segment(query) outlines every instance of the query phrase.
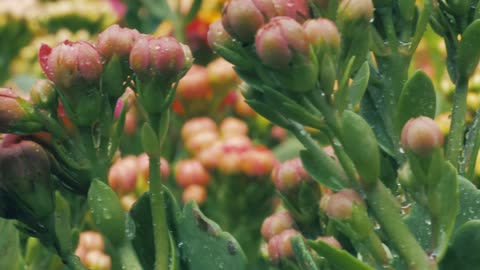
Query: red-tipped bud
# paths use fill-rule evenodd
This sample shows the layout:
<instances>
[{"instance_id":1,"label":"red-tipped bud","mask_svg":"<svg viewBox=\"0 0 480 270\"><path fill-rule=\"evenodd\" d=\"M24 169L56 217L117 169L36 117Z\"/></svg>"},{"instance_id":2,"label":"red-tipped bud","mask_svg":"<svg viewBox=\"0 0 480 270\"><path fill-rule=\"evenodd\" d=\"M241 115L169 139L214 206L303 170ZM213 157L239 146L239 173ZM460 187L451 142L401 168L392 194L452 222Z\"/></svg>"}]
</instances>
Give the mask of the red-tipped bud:
<instances>
[{"instance_id":1,"label":"red-tipped bud","mask_svg":"<svg viewBox=\"0 0 480 270\"><path fill-rule=\"evenodd\" d=\"M110 60L113 56L124 57L128 57L133 46L140 33L136 30L125 28L121 28L116 24L109 27L99 34L97 45L97 49L102 57L106 60Z\"/></svg>"},{"instance_id":2,"label":"red-tipped bud","mask_svg":"<svg viewBox=\"0 0 480 270\"><path fill-rule=\"evenodd\" d=\"M288 133L287 135L287 130L279 126L276 125L272 127L271 132L271 137L277 141L281 142L287 139Z\"/></svg>"},{"instance_id":3,"label":"red-tipped bud","mask_svg":"<svg viewBox=\"0 0 480 270\"><path fill-rule=\"evenodd\" d=\"M185 203L191 200L195 201L197 204L201 204L206 200L207 196L207 191L205 187L201 185L192 184L194 185L190 185L185 188L182 194L182 199L184 203Z\"/></svg>"},{"instance_id":4,"label":"red-tipped bud","mask_svg":"<svg viewBox=\"0 0 480 270\"><path fill-rule=\"evenodd\" d=\"M11 89L5 88L0 88L0 133L18 132L21 133L33 133L37 132L42 131L43 127L37 117L33 111L33 107L31 104L17 96Z\"/></svg>"},{"instance_id":5,"label":"red-tipped bud","mask_svg":"<svg viewBox=\"0 0 480 270\"><path fill-rule=\"evenodd\" d=\"M93 45L85 41L73 42L67 40L52 49L48 45L44 44L40 47L39 56L39 61L42 69L46 76L54 83L57 88L64 89L68 89L74 87L84 87L98 83L101 76L103 68L100 55Z\"/></svg>"},{"instance_id":6,"label":"red-tipped bud","mask_svg":"<svg viewBox=\"0 0 480 270\"><path fill-rule=\"evenodd\" d=\"M269 241L273 236L277 235L286 230L294 228L295 223L289 212L283 211L285 212L281 212L275 213L266 218L263 223L261 229L261 233L265 241Z\"/></svg>"},{"instance_id":7,"label":"red-tipped bud","mask_svg":"<svg viewBox=\"0 0 480 270\"><path fill-rule=\"evenodd\" d=\"M236 47L235 41L232 37L225 29L223 26L221 18L211 24L209 28L209 30L207 34L207 41L210 47L216 51L218 47L232 48Z\"/></svg>"},{"instance_id":8,"label":"red-tipped bud","mask_svg":"<svg viewBox=\"0 0 480 270\"><path fill-rule=\"evenodd\" d=\"M39 108L49 110L55 111L57 104L57 95L54 88L53 84L48 80L39 80L35 82L30 91L30 97L33 104Z\"/></svg>"},{"instance_id":9,"label":"red-tipped bud","mask_svg":"<svg viewBox=\"0 0 480 270\"><path fill-rule=\"evenodd\" d=\"M323 51L327 53L332 52L337 52L340 47L340 34L334 22L328 19L323 18L319 18L306 21L303 26L307 37L310 43L314 47L317 52L317 55Z\"/></svg>"},{"instance_id":10,"label":"red-tipped bud","mask_svg":"<svg viewBox=\"0 0 480 270\"><path fill-rule=\"evenodd\" d=\"M308 173L307 173L302 164L300 158L296 158L294 159L285 161L284 163L278 165L273 169L272 174L272 178L274 182L276 189L282 192L287 192L291 190L297 189L302 181L309 181L312 179Z\"/></svg>"},{"instance_id":11,"label":"red-tipped bud","mask_svg":"<svg viewBox=\"0 0 480 270\"><path fill-rule=\"evenodd\" d=\"M401 136L401 141L403 146L407 151L411 151L417 154L424 156L428 155L437 147L442 147L444 140L444 136L442 132L438 126L435 121L427 117L422 116L420 117L411 119L404 125Z\"/></svg>"},{"instance_id":12,"label":"red-tipped bud","mask_svg":"<svg viewBox=\"0 0 480 270\"><path fill-rule=\"evenodd\" d=\"M321 236L323 237L318 237L316 240L316 242L323 242L329 244L329 245L338 249L342 249L342 247L341 245L335 237L329 236Z\"/></svg>"},{"instance_id":13,"label":"red-tipped bud","mask_svg":"<svg viewBox=\"0 0 480 270\"><path fill-rule=\"evenodd\" d=\"M183 100L201 99L204 100L209 98L212 96L213 92L208 80L208 73L205 67L197 65L193 65L183 78L179 80L177 87L177 94L180 99Z\"/></svg>"},{"instance_id":14,"label":"red-tipped bud","mask_svg":"<svg viewBox=\"0 0 480 270\"><path fill-rule=\"evenodd\" d=\"M202 150L196 155L196 159L200 161L200 162L204 167L208 169L212 169L216 168L219 162L219 160L223 158L223 154L222 143L217 141L213 143L213 144Z\"/></svg>"},{"instance_id":15,"label":"red-tipped bud","mask_svg":"<svg viewBox=\"0 0 480 270\"><path fill-rule=\"evenodd\" d=\"M301 25L293 19L288 17L275 17L258 31L255 41L256 52L264 64L272 68L287 69L296 59L300 58L305 61L309 56L309 44L305 33Z\"/></svg>"},{"instance_id":16,"label":"red-tipped bud","mask_svg":"<svg viewBox=\"0 0 480 270\"><path fill-rule=\"evenodd\" d=\"M373 14L374 8L372 0L343 0L340 4L338 11L338 16L341 20L354 22L359 21L370 22L373 18Z\"/></svg>"},{"instance_id":17,"label":"red-tipped bud","mask_svg":"<svg viewBox=\"0 0 480 270\"><path fill-rule=\"evenodd\" d=\"M188 186L193 184L205 186L210 182L211 176L198 160L189 159L187 160L182 160L177 163L175 167L175 177L178 185L184 188Z\"/></svg>"},{"instance_id":18,"label":"red-tipped bud","mask_svg":"<svg viewBox=\"0 0 480 270\"><path fill-rule=\"evenodd\" d=\"M99 251L103 251L105 246L104 240L101 234L95 231L85 231L81 233L80 233L78 246L84 248L87 252L96 250Z\"/></svg>"},{"instance_id":19,"label":"red-tipped bud","mask_svg":"<svg viewBox=\"0 0 480 270\"><path fill-rule=\"evenodd\" d=\"M257 148L251 149L242 154L241 166L242 172L248 176L257 176L255 177L264 176L270 174L276 162L277 162L274 154L269 149L265 147L266 148Z\"/></svg>"},{"instance_id":20,"label":"red-tipped bud","mask_svg":"<svg viewBox=\"0 0 480 270\"><path fill-rule=\"evenodd\" d=\"M182 44L172 37L161 37L143 36L137 40L130 52L130 65L133 71L143 80L149 80L157 78L164 82L169 83L174 81L186 70L191 66L193 60L191 52L188 46Z\"/></svg>"},{"instance_id":21,"label":"red-tipped bud","mask_svg":"<svg viewBox=\"0 0 480 270\"><path fill-rule=\"evenodd\" d=\"M123 194L128 193L134 191L136 186L137 176L139 172L139 168L136 156L128 156L119 160L113 164L109 171L108 178L109 184L113 190L118 193Z\"/></svg>"},{"instance_id":22,"label":"red-tipped bud","mask_svg":"<svg viewBox=\"0 0 480 270\"><path fill-rule=\"evenodd\" d=\"M220 132L223 138L228 138L240 136L246 136L248 132L248 128L247 124L243 121L237 118L231 117L226 117L220 124Z\"/></svg>"},{"instance_id":23,"label":"red-tipped bud","mask_svg":"<svg viewBox=\"0 0 480 270\"><path fill-rule=\"evenodd\" d=\"M181 132L182 137L184 141L188 141L191 137L201 132L206 131L211 131L216 132L217 130L217 126L215 122L210 118L206 117L196 117L198 118L193 118L187 121L183 126Z\"/></svg>"},{"instance_id":24,"label":"red-tipped bud","mask_svg":"<svg viewBox=\"0 0 480 270\"><path fill-rule=\"evenodd\" d=\"M293 250L291 244L291 238L300 234L298 231L291 229L284 231L277 235L271 238L268 243L268 253L270 258L274 263L278 263L281 259L285 259L290 258L294 256Z\"/></svg>"},{"instance_id":25,"label":"red-tipped bud","mask_svg":"<svg viewBox=\"0 0 480 270\"><path fill-rule=\"evenodd\" d=\"M249 118L255 116L256 114L255 110L253 110L245 101L245 97L244 99L243 95L238 92L237 93L237 98L235 104L235 113L240 116Z\"/></svg>"},{"instance_id":26,"label":"red-tipped bud","mask_svg":"<svg viewBox=\"0 0 480 270\"><path fill-rule=\"evenodd\" d=\"M326 205L326 212L329 217L335 219L342 220L351 218L353 210L354 205L357 205L361 207L366 207L364 201L358 193L351 189L344 189L336 193L331 195Z\"/></svg>"},{"instance_id":27,"label":"red-tipped bud","mask_svg":"<svg viewBox=\"0 0 480 270\"><path fill-rule=\"evenodd\" d=\"M89 269L102 270L110 270L111 268L111 260L110 256L107 255L100 251L94 251L88 252L85 257L85 264Z\"/></svg>"}]
</instances>

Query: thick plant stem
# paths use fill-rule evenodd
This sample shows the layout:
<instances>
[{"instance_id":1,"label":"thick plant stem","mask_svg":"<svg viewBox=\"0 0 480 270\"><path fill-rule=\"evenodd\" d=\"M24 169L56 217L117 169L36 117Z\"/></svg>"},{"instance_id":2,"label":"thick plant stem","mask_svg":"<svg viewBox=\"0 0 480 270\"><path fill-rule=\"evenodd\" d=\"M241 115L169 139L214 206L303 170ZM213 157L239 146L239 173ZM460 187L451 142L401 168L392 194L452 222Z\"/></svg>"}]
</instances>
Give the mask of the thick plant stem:
<instances>
[{"instance_id":1,"label":"thick plant stem","mask_svg":"<svg viewBox=\"0 0 480 270\"><path fill-rule=\"evenodd\" d=\"M453 103L452 112L450 131L448 138L447 146L446 151L446 156L447 160L453 164L455 168L458 168L461 154L463 147L463 143L465 128L465 119L467 110L467 106L466 102L468 90L468 78L459 77L456 86Z\"/></svg>"},{"instance_id":2,"label":"thick plant stem","mask_svg":"<svg viewBox=\"0 0 480 270\"><path fill-rule=\"evenodd\" d=\"M400 216L401 210L396 200L382 182L378 181L376 186L368 190L366 190L367 200L369 206L381 226L391 244L406 263L409 270L436 270L438 269L434 260L429 258L403 221L401 215Z\"/></svg>"},{"instance_id":3,"label":"thick plant stem","mask_svg":"<svg viewBox=\"0 0 480 270\"><path fill-rule=\"evenodd\" d=\"M84 266L83 266L78 257L72 254L71 254L62 259L66 265L70 270L86 270L88 269Z\"/></svg>"},{"instance_id":4,"label":"thick plant stem","mask_svg":"<svg viewBox=\"0 0 480 270\"><path fill-rule=\"evenodd\" d=\"M149 156L149 173L150 177L149 181L150 189L150 202L153 225L153 229L155 248L155 270L163 270L168 269L170 252L169 241L169 231L166 216L166 212L163 191L161 182L160 163L159 157Z\"/></svg>"}]
</instances>

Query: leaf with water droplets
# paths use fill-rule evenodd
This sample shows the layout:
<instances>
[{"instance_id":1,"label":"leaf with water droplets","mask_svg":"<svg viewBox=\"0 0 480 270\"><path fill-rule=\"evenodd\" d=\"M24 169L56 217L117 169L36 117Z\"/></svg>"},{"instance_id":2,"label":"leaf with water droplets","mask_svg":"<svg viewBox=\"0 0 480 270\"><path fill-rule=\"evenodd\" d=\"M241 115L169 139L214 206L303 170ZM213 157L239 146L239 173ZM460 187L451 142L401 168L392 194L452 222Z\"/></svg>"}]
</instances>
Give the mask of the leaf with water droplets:
<instances>
[{"instance_id":1,"label":"leaf with water droplets","mask_svg":"<svg viewBox=\"0 0 480 270\"><path fill-rule=\"evenodd\" d=\"M477 270L480 264L480 258L478 255L480 251L480 220L471 220L459 227L453 238L453 240L444 259L440 265L440 270L449 270L453 269L470 270Z\"/></svg>"}]
</instances>

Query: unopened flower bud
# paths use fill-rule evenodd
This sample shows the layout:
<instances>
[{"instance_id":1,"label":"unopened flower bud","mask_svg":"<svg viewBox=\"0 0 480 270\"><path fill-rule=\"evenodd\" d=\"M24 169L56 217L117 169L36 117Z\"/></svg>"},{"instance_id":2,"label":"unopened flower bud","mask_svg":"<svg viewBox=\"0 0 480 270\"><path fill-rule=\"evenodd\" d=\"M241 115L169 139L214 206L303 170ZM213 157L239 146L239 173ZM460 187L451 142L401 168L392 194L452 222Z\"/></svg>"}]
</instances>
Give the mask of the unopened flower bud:
<instances>
[{"instance_id":1,"label":"unopened flower bud","mask_svg":"<svg viewBox=\"0 0 480 270\"><path fill-rule=\"evenodd\" d=\"M179 186L185 188L190 185L195 184L205 186L210 182L211 176L198 160L192 159L188 159L186 160L182 160L177 163L175 167L175 177L177 182Z\"/></svg>"},{"instance_id":2,"label":"unopened flower bud","mask_svg":"<svg viewBox=\"0 0 480 270\"><path fill-rule=\"evenodd\" d=\"M183 100L201 99L203 100L211 98L213 91L209 83L208 78L208 73L205 67L197 65L193 65L183 78L179 80L177 87L177 94L180 99Z\"/></svg>"},{"instance_id":3,"label":"unopened flower bud","mask_svg":"<svg viewBox=\"0 0 480 270\"><path fill-rule=\"evenodd\" d=\"M294 228L295 223L289 212L283 211L285 212L281 212L275 213L266 218L262 224L261 233L265 241L269 241L273 236L277 235L286 230Z\"/></svg>"},{"instance_id":4,"label":"unopened flower bud","mask_svg":"<svg viewBox=\"0 0 480 270\"><path fill-rule=\"evenodd\" d=\"M426 156L430 154L436 147L442 147L444 140L444 136L442 132L433 119L424 116L419 117L411 119L405 124L402 131L401 138L402 145L407 151L411 151L419 155Z\"/></svg>"},{"instance_id":5,"label":"unopened flower bud","mask_svg":"<svg viewBox=\"0 0 480 270\"><path fill-rule=\"evenodd\" d=\"M314 48L316 52L317 56L323 53L337 53L340 47L340 34L334 22L328 19L323 18L319 18L306 21L303 26L305 32L308 39L310 43Z\"/></svg>"},{"instance_id":6,"label":"unopened flower bud","mask_svg":"<svg viewBox=\"0 0 480 270\"><path fill-rule=\"evenodd\" d=\"M3 143L0 149L0 189L4 190L12 200L14 200L19 210L19 219L23 222L22 215L28 216L27 221L44 218L50 215L54 210L54 190L52 184L50 173L50 162L47 152L39 145L32 141L21 140L23 141Z\"/></svg>"},{"instance_id":7,"label":"unopened flower bud","mask_svg":"<svg viewBox=\"0 0 480 270\"><path fill-rule=\"evenodd\" d=\"M182 137L184 141L188 141L190 137L194 136L194 135L204 131L212 131L216 132L217 130L217 126L215 122L210 118L206 117L196 117L198 118L193 118L187 121L183 126L181 132Z\"/></svg>"},{"instance_id":8,"label":"unopened flower bud","mask_svg":"<svg viewBox=\"0 0 480 270\"><path fill-rule=\"evenodd\" d=\"M85 87L93 85L99 81L103 68L100 55L93 45L85 41L73 42L67 40L52 48L45 44L40 47L39 60L41 67L46 76L54 83L56 88L63 89L68 89L74 87Z\"/></svg>"},{"instance_id":9,"label":"unopened flower bud","mask_svg":"<svg viewBox=\"0 0 480 270\"><path fill-rule=\"evenodd\" d=\"M191 65L193 60L190 49L187 46L180 43L173 37L161 37L143 36L136 41L131 50L129 59L132 70L144 80L150 80L158 77L163 82L170 83L178 79L178 76L188 69Z\"/></svg>"},{"instance_id":10,"label":"unopened flower bud","mask_svg":"<svg viewBox=\"0 0 480 270\"><path fill-rule=\"evenodd\" d=\"M216 168L219 162L219 160L223 158L223 154L222 143L217 141L207 147L199 152L200 153L196 154L196 159L200 161L200 162L204 167L208 169L212 169Z\"/></svg>"},{"instance_id":11,"label":"unopened flower bud","mask_svg":"<svg viewBox=\"0 0 480 270\"><path fill-rule=\"evenodd\" d=\"M275 155L268 148L256 147L258 148L251 149L242 154L241 166L242 172L251 177L255 176L257 177L266 175L270 173L276 162Z\"/></svg>"},{"instance_id":12,"label":"unopened flower bud","mask_svg":"<svg viewBox=\"0 0 480 270\"><path fill-rule=\"evenodd\" d=\"M34 105L39 108L54 111L56 110L57 102L57 95L54 88L53 84L48 80L39 80L35 82L30 91L30 97Z\"/></svg>"},{"instance_id":13,"label":"unopened flower bud","mask_svg":"<svg viewBox=\"0 0 480 270\"><path fill-rule=\"evenodd\" d=\"M128 57L133 46L136 40L140 35L137 30L119 27L120 26L116 24L109 27L100 33L97 42L97 47L98 51L103 58L108 61L114 56L123 57L121 58Z\"/></svg>"},{"instance_id":14,"label":"unopened flower bud","mask_svg":"<svg viewBox=\"0 0 480 270\"><path fill-rule=\"evenodd\" d=\"M34 111L33 106L29 102L18 97L11 89L5 88L0 88L0 133L8 133L12 132L19 133L35 133L43 130L43 126Z\"/></svg>"},{"instance_id":15,"label":"unopened flower bud","mask_svg":"<svg viewBox=\"0 0 480 270\"><path fill-rule=\"evenodd\" d=\"M288 17L275 17L258 31L255 41L255 45L257 53L264 64L272 68L287 69L291 65L293 61L299 57L307 60L309 56L309 45L307 37L301 25L293 19Z\"/></svg>"},{"instance_id":16,"label":"unopened flower bud","mask_svg":"<svg viewBox=\"0 0 480 270\"><path fill-rule=\"evenodd\" d=\"M103 236L99 233L95 231L85 231L81 233L80 233L78 245L83 248L87 251L95 251L93 250L103 251L105 247Z\"/></svg>"},{"instance_id":17,"label":"unopened flower bud","mask_svg":"<svg viewBox=\"0 0 480 270\"><path fill-rule=\"evenodd\" d=\"M237 92L237 98L235 104L235 113L240 116L243 117L249 118L255 116L257 113L252 109L249 104L245 102L245 99L241 93Z\"/></svg>"},{"instance_id":18,"label":"unopened flower bud","mask_svg":"<svg viewBox=\"0 0 480 270\"><path fill-rule=\"evenodd\" d=\"M120 200L122 207L126 212L128 212L130 211L132 207L135 203L137 199L133 195L129 194L121 197Z\"/></svg>"},{"instance_id":19,"label":"unopened flower bud","mask_svg":"<svg viewBox=\"0 0 480 270\"><path fill-rule=\"evenodd\" d=\"M195 203L200 204L201 204L206 200L207 196L207 191L205 187L201 185L198 185L194 184L192 185L188 185L184 190L182 194L182 199L184 203L185 203L191 200L195 201Z\"/></svg>"},{"instance_id":20,"label":"unopened flower bud","mask_svg":"<svg viewBox=\"0 0 480 270\"><path fill-rule=\"evenodd\" d=\"M327 215L331 218L340 220L349 219L353 216L352 215L354 205L357 205L361 207L366 207L364 201L358 193L351 189L344 189L331 195L328 201L326 211Z\"/></svg>"},{"instance_id":21,"label":"unopened flower bud","mask_svg":"<svg viewBox=\"0 0 480 270\"><path fill-rule=\"evenodd\" d=\"M149 158L147 154L143 153L137 157L137 160L140 174L142 175L144 179L149 179ZM170 175L170 165L168 161L164 158L160 156L160 168L161 176L162 180L167 180Z\"/></svg>"},{"instance_id":22,"label":"unopened flower bud","mask_svg":"<svg viewBox=\"0 0 480 270\"><path fill-rule=\"evenodd\" d=\"M194 135L189 138L185 143L186 148L193 154L197 154L214 144L217 140L218 142L219 137L218 133L213 131L205 131Z\"/></svg>"},{"instance_id":23,"label":"unopened flower bud","mask_svg":"<svg viewBox=\"0 0 480 270\"><path fill-rule=\"evenodd\" d=\"M238 85L240 81L238 76L234 70L233 65L222 58L218 58L212 62L210 62L206 68L208 76L208 80L211 86L215 93L222 94L226 93L237 85Z\"/></svg>"},{"instance_id":24,"label":"unopened flower bud","mask_svg":"<svg viewBox=\"0 0 480 270\"><path fill-rule=\"evenodd\" d=\"M356 21L370 22L373 18L373 14L374 8L372 0L343 0L340 4L338 11L338 17L342 20L349 22L358 22Z\"/></svg>"},{"instance_id":25,"label":"unopened flower bud","mask_svg":"<svg viewBox=\"0 0 480 270\"><path fill-rule=\"evenodd\" d=\"M85 264L89 269L98 270L110 270L111 268L111 260L110 256L107 255L100 251L95 250L95 251L88 252L85 257Z\"/></svg>"},{"instance_id":26,"label":"unopened flower bud","mask_svg":"<svg viewBox=\"0 0 480 270\"><path fill-rule=\"evenodd\" d=\"M248 132L248 128L247 124L243 121L237 118L231 117L226 117L220 124L220 132L223 138L229 138L239 136L246 136Z\"/></svg>"},{"instance_id":27,"label":"unopened flower bud","mask_svg":"<svg viewBox=\"0 0 480 270\"><path fill-rule=\"evenodd\" d=\"M109 171L108 178L109 184L112 189L118 193L123 194L131 192L135 190L137 176L139 172L139 168L136 156L128 156L119 160L113 164Z\"/></svg>"},{"instance_id":28,"label":"unopened flower bud","mask_svg":"<svg viewBox=\"0 0 480 270\"><path fill-rule=\"evenodd\" d=\"M282 192L288 192L291 190L297 189L302 181L310 181L311 179L310 175L305 171L299 157L294 159L285 161L284 163L278 165L273 169L272 174L272 178L274 182L276 189Z\"/></svg>"},{"instance_id":29,"label":"unopened flower bud","mask_svg":"<svg viewBox=\"0 0 480 270\"><path fill-rule=\"evenodd\" d=\"M294 256L293 250L291 244L291 238L300 234L299 232L293 229L289 229L281 232L280 234L276 235L269 240L268 245L268 253L270 258L274 263L278 263L282 259L290 258Z\"/></svg>"}]
</instances>

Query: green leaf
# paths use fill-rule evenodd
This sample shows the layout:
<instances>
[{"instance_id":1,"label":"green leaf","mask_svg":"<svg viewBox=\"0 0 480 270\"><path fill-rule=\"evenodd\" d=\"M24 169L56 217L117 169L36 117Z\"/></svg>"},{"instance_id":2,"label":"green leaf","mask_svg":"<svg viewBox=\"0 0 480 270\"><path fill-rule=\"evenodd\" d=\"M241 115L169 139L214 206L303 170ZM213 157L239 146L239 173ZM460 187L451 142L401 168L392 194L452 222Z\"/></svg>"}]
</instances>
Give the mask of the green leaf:
<instances>
[{"instance_id":1,"label":"green leaf","mask_svg":"<svg viewBox=\"0 0 480 270\"><path fill-rule=\"evenodd\" d=\"M412 76L405 84L401 93L397 107L397 130L401 131L406 122L410 119L421 116L427 116L434 119L436 107L436 95L432 81L425 72L418 70Z\"/></svg>"},{"instance_id":2,"label":"green leaf","mask_svg":"<svg viewBox=\"0 0 480 270\"><path fill-rule=\"evenodd\" d=\"M70 214L70 206L67 201L63 198L58 191L55 193L56 197L55 220L55 231L59 246L60 250L65 254L69 254L73 251L72 238L72 234L70 220L71 215Z\"/></svg>"},{"instance_id":3,"label":"green leaf","mask_svg":"<svg viewBox=\"0 0 480 270\"><path fill-rule=\"evenodd\" d=\"M467 27L462 35L462 38L458 46L457 57L457 62L458 72L459 76L467 78L472 75L480 59L480 49L478 45L480 42L480 20L476 20Z\"/></svg>"},{"instance_id":4,"label":"green leaf","mask_svg":"<svg viewBox=\"0 0 480 270\"><path fill-rule=\"evenodd\" d=\"M372 267L355 258L345 250L341 250L321 241L315 242L308 239L307 243L317 254L323 257L327 260L330 265L332 265L338 269L344 269L367 270L375 270Z\"/></svg>"},{"instance_id":5,"label":"green leaf","mask_svg":"<svg viewBox=\"0 0 480 270\"><path fill-rule=\"evenodd\" d=\"M289 125L289 120L284 117L264 103L255 100L251 100L245 99L246 103L253 109L258 113L273 123L278 125L286 129Z\"/></svg>"},{"instance_id":6,"label":"green leaf","mask_svg":"<svg viewBox=\"0 0 480 270\"><path fill-rule=\"evenodd\" d=\"M154 250L155 250L153 233L152 222L151 210L150 205L150 201L148 193L144 193L134 204L130 211L130 217L134 220L135 226L135 237L133 238L132 243L137 254L139 260L144 270L154 270L155 258Z\"/></svg>"},{"instance_id":7,"label":"green leaf","mask_svg":"<svg viewBox=\"0 0 480 270\"><path fill-rule=\"evenodd\" d=\"M463 224L471 220L480 219L480 191L468 180L461 176L460 175L458 180L459 184L458 189L459 187L459 212L456 219L456 223L455 227L456 229Z\"/></svg>"},{"instance_id":8,"label":"green leaf","mask_svg":"<svg viewBox=\"0 0 480 270\"><path fill-rule=\"evenodd\" d=\"M306 170L313 179L319 183L335 191L337 191L348 187L345 183L340 180L338 176L339 173L328 169L328 166L325 166L324 163L334 161L332 160L326 160L312 153L307 149L300 151L300 155L302 163ZM342 170L339 166L337 170Z\"/></svg>"},{"instance_id":9,"label":"green leaf","mask_svg":"<svg viewBox=\"0 0 480 270\"><path fill-rule=\"evenodd\" d=\"M88 194L88 204L92 213L93 218L99 230L114 244L119 244L125 240L125 213L117 196L107 184L99 180L94 179L91 184Z\"/></svg>"},{"instance_id":10,"label":"green leaf","mask_svg":"<svg viewBox=\"0 0 480 270\"><path fill-rule=\"evenodd\" d=\"M161 149L159 139L156 134L151 125L147 122L145 122L141 130L141 140L143 148L149 156L159 157Z\"/></svg>"},{"instance_id":11,"label":"green leaf","mask_svg":"<svg viewBox=\"0 0 480 270\"><path fill-rule=\"evenodd\" d=\"M370 75L370 71L368 61L366 61L360 68L355 75L352 83L350 86L348 91L350 100L348 109L352 110L361 100L367 88Z\"/></svg>"},{"instance_id":12,"label":"green leaf","mask_svg":"<svg viewBox=\"0 0 480 270\"><path fill-rule=\"evenodd\" d=\"M318 270L318 268L314 261L310 252L306 247L303 239L302 236L296 236L291 239L292 250L293 249L297 262L301 270Z\"/></svg>"},{"instance_id":13,"label":"green leaf","mask_svg":"<svg viewBox=\"0 0 480 270\"><path fill-rule=\"evenodd\" d=\"M444 259L440 265L440 270L449 270L453 269L470 270L477 270L480 264L480 256L477 255L480 253L480 220L471 220L461 226L455 234L451 245Z\"/></svg>"},{"instance_id":14,"label":"green leaf","mask_svg":"<svg viewBox=\"0 0 480 270\"><path fill-rule=\"evenodd\" d=\"M244 254L241 248L235 239L228 232L223 232L217 224L205 217L194 202L191 201L185 205L181 215L178 217L177 239L181 257L187 269L192 270L218 269L241 270L246 269L247 262Z\"/></svg>"},{"instance_id":15,"label":"green leaf","mask_svg":"<svg viewBox=\"0 0 480 270\"><path fill-rule=\"evenodd\" d=\"M346 110L342 113L341 136L341 142L346 152L353 162L357 171L362 179L363 183L368 185L372 184L373 185L377 182L380 172L380 156L377 141L374 132L364 118L354 112Z\"/></svg>"},{"instance_id":16,"label":"green leaf","mask_svg":"<svg viewBox=\"0 0 480 270\"><path fill-rule=\"evenodd\" d=\"M19 269L21 252L19 244L19 234L17 230L14 225L14 221L4 219L0 218L0 230L1 234L0 239L0 269Z\"/></svg>"},{"instance_id":17,"label":"green leaf","mask_svg":"<svg viewBox=\"0 0 480 270\"><path fill-rule=\"evenodd\" d=\"M299 156L299 151L306 148L296 139L294 138L288 138L288 139L273 148L272 150L275 155L275 156L279 161L283 162L287 160L292 159Z\"/></svg>"},{"instance_id":18,"label":"green leaf","mask_svg":"<svg viewBox=\"0 0 480 270\"><path fill-rule=\"evenodd\" d=\"M480 148L480 111L477 111L475 118L472 125L469 130L466 137L465 148L463 158L463 162L460 163L460 173L469 180L473 180L475 172L475 166L477 159L477 155Z\"/></svg>"},{"instance_id":19,"label":"green leaf","mask_svg":"<svg viewBox=\"0 0 480 270\"><path fill-rule=\"evenodd\" d=\"M153 0L141 0L145 6L151 13L159 18L163 19L164 18L168 18L172 19L173 17L173 13L167 1L168 0L157 0L159 1Z\"/></svg>"}]
</instances>

